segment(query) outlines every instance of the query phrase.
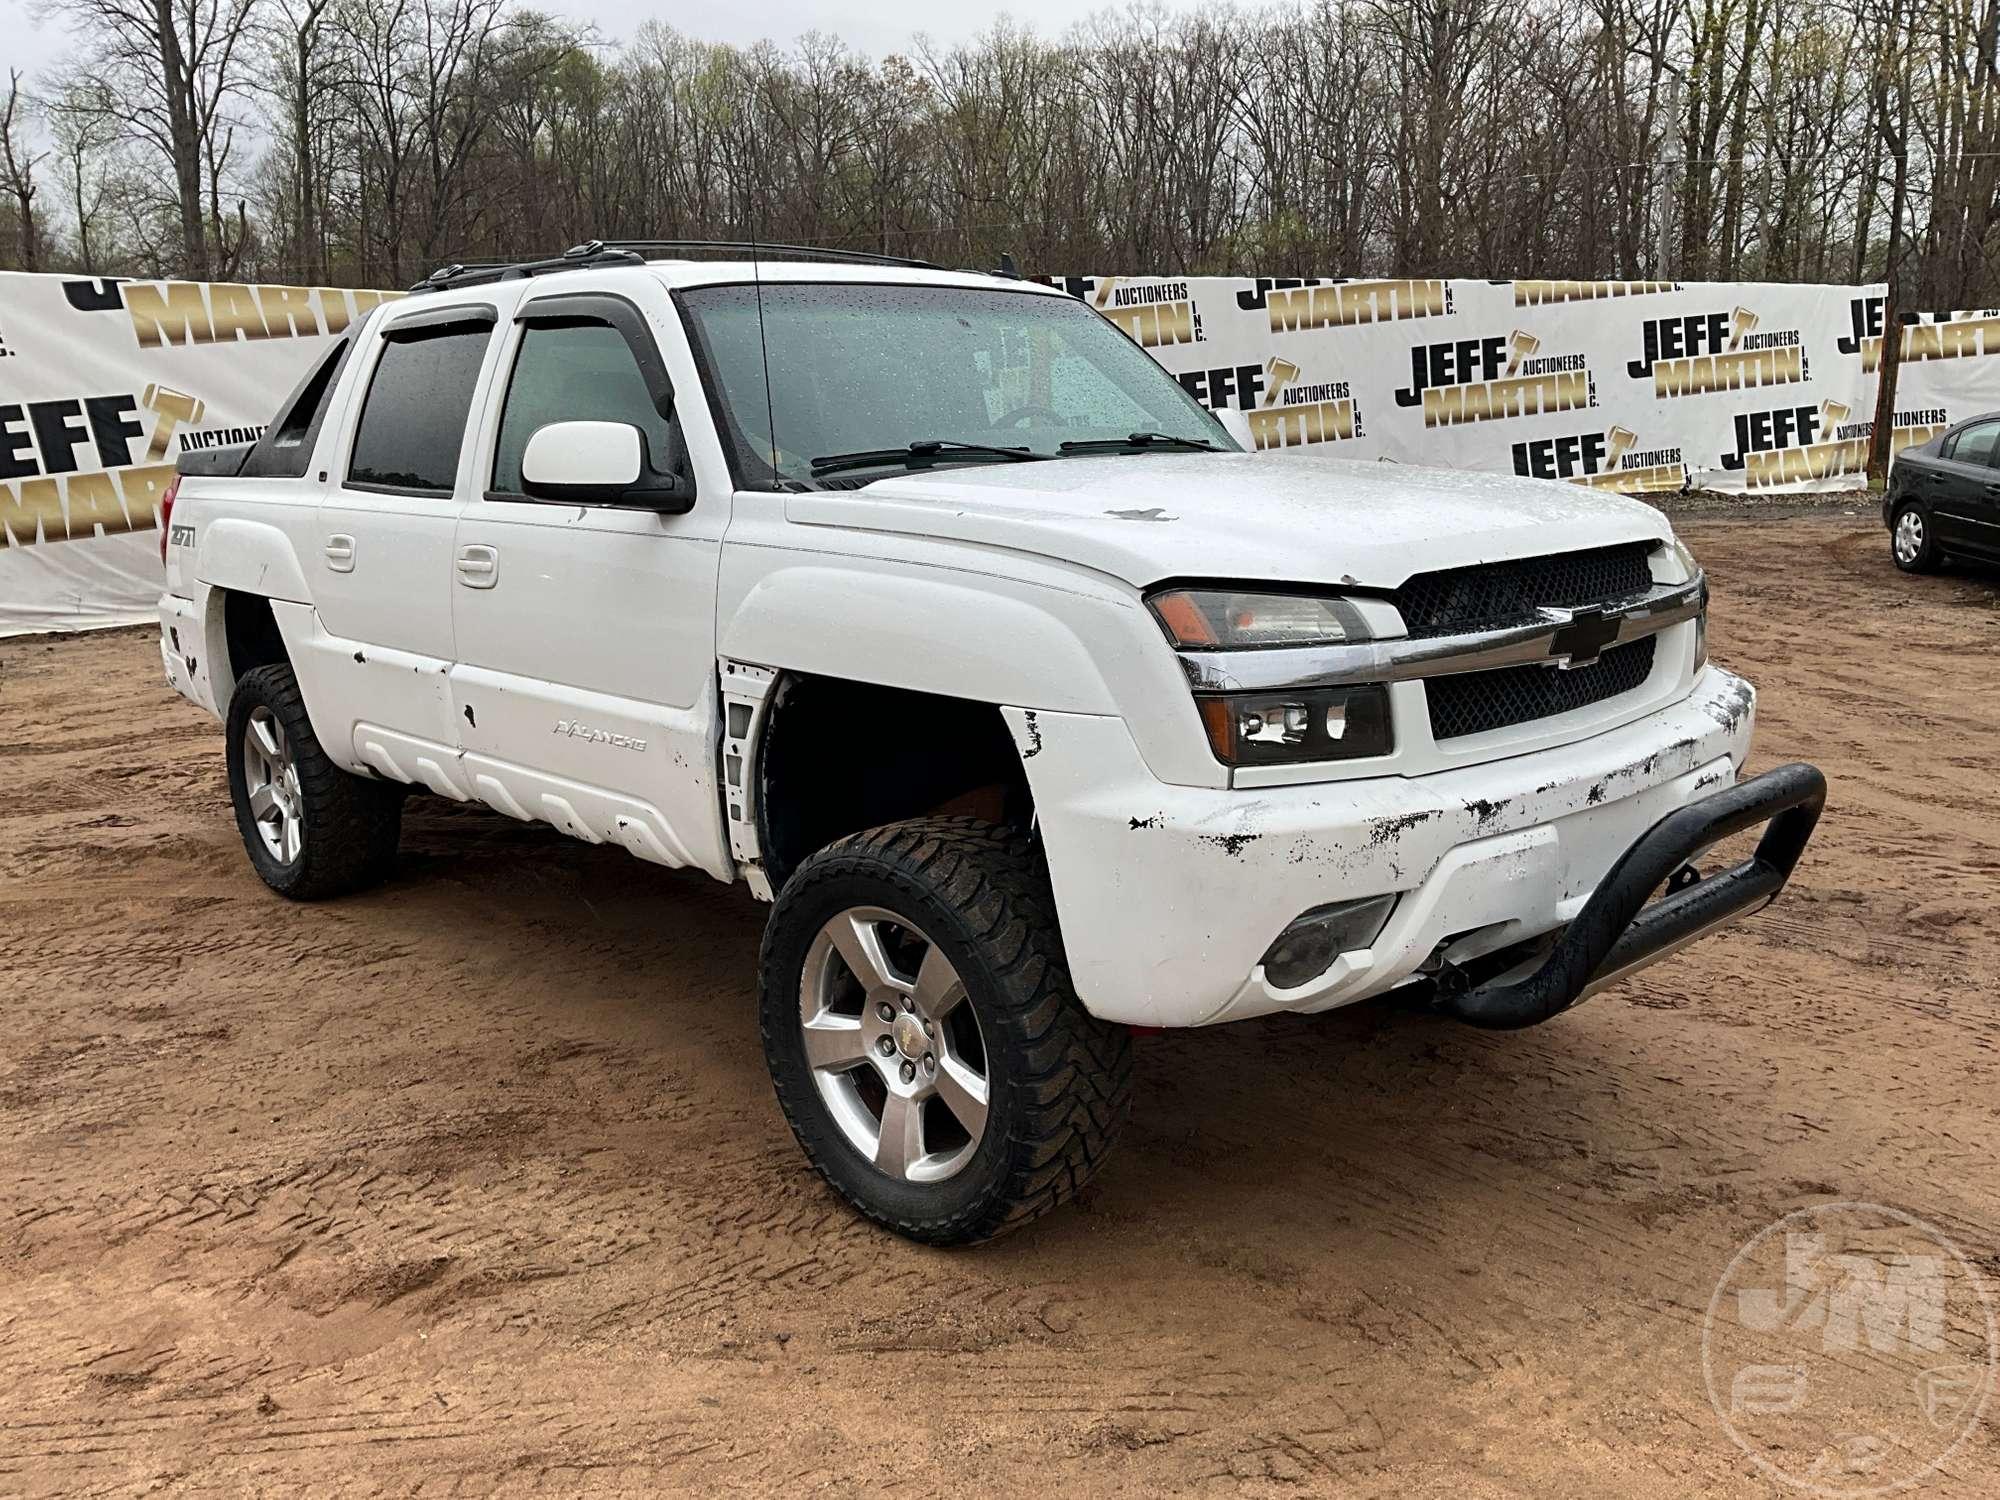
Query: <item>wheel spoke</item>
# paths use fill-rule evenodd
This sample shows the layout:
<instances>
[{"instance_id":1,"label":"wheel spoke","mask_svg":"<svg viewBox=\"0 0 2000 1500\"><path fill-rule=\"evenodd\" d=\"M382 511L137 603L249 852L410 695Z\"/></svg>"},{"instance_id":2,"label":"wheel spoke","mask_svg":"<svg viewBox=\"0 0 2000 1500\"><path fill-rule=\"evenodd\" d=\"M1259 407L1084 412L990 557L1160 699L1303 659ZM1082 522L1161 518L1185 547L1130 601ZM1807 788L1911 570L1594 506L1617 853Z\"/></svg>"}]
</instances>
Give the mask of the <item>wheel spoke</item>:
<instances>
[{"instance_id":1,"label":"wheel spoke","mask_svg":"<svg viewBox=\"0 0 2000 1500\"><path fill-rule=\"evenodd\" d=\"M907 991L910 984L893 971L882 946L879 922L848 912L836 917L828 926L835 947L856 979L868 991L889 988Z\"/></svg>"},{"instance_id":2,"label":"wheel spoke","mask_svg":"<svg viewBox=\"0 0 2000 1500\"><path fill-rule=\"evenodd\" d=\"M939 1096L973 1141L978 1142L984 1131L988 1110L987 1080L969 1069L964 1063L947 1053L939 1058L939 1068L934 1085Z\"/></svg>"},{"instance_id":3,"label":"wheel spoke","mask_svg":"<svg viewBox=\"0 0 2000 1500\"><path fill-rule=\"evenodd\" d=\"M298 858L301 849L300 821L297 817L285 816L280 827L284 852L283 857L287 863Z\"/></svg>"},{"instance_id":4,"label":"wheel spoke","mask_svg":"<svg viewBox=\"0 0 2000 1500\"><path fill-rule=\"evenodd\" d=\"M933 1020L940 1019L957 1005L964 997L964 992L954 968L938 944L932 942L926 952L917 974L913 994L920 1008Z\"/></svg>"},{"instance_id":5,"label":"wheel spoke","mask_svg":"<svg viewBox=\"0 0 2000 1500\"><path fill-rule=\"evenodd\" d=\"M877 1168L898 1179L907 1178L909 1168L923 1156L921 1106L907 1095L891 1092L885 1098L874 1162Z\"/></svg>"},{"instance_id":6,"label":"wheel spoke","mask_svg":"<svg viewBox=\"0 0 2000 1500\"><path fill-rule=\"evenodd\" d=\"M272 762L282 762L285 754L279 738L275 720L261 717L253 717L249 725L250 733L260 751Z\"/></svg>"},{"instance_id":7,"label":"wheel spoke","mask_svg":"<svg viewBox=\"0 0 2000 1500\"><path fill-rule=\"evenodd\" d=\"M815 1070L844 1070L862 1061L867 1056L860 1020L823 1012L815 1018L804 1022L803 1027L808 1061Z\"/></svg>"},{"instance_id":8,"label":"wheel spoke","mask_svg":"<svg viewBox=\"0 0 2000 1500\"><path fill-rule=\"evenodd\" d=\"M258 786L249 793L248 801L253 817L260 821L268 821L279 811L274 788L269 782Z\"/></svg>"}]
</instances>

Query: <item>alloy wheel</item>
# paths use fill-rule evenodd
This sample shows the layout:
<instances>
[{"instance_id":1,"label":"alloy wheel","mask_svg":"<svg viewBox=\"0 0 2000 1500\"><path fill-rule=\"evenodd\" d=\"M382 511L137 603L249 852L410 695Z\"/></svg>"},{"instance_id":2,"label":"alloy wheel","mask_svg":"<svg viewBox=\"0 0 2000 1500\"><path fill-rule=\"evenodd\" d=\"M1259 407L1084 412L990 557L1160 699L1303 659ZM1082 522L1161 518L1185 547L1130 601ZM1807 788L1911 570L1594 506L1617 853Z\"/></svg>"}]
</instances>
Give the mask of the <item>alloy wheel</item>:
<instances>
[{"instance_id":1,"label":"alloy wheel","mask_svg":"<svg viewBox=\"0 0 2000 1500\"><path fill-rule=\"evenodd\" d=\"M839 911L820 928L807 954L800 985L800 1018L807 1059L817 1091L847 1143L886 1176L914 1183L940 1183L969 1165L985 1132L989 1099L988 1055L975 1011L959 975L942 949L910 921L880 908L855 907Z\"/></svg>"},{"instance_id":2,"label":"alloy wheel","mask_svg":"<svg viewBox=\"0 0 2000 1500\"><path fill-rule=\"evenodd\" d=\"M244 784L251 815L266 851L281 864L293 864L302 852L305 837L303 799L297 763L282 724L268 707L260 705L251 712L244 729Z\"/></svg>"}]
</instances>

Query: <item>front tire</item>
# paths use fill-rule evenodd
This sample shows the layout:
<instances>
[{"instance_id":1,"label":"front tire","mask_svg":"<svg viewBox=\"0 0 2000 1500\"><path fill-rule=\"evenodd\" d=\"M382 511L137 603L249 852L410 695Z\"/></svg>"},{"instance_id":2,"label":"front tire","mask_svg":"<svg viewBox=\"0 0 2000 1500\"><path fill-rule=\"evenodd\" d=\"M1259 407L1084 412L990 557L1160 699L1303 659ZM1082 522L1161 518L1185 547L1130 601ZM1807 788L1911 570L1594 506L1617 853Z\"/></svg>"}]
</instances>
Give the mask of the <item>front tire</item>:
<instances>
[{"instance_id":1,"label":"front tire","mask_svg":"<svg viewBox=\"0 0 2000 1500\"><path fill-rule=\"evenodd\" d=\"M1935 541L1928 516L1916 504L1906 504L1897 510L1891 524L1891 543L1892 559L1900 570L1915 574L1935 572L1943 560Z\"/></svg>"},{"instance_id":2,"label":"front tire","mask_svg":"<svg viewBox=\"0 0 2000 1500\"><path fill-rule=\"evenodd\" d=\"M253 867L270 888L294 900L315 900L354 892L381 881L393 867L399 838L403 788L352 775L333 763L316 738L291 666L281 663L254 668L235 684L226 721L228 778L238 826Z\"/></svg>"},{"instance_id":3,"label":"front tire","mask_svg":"<svg viewBox=\"0 0 2000 1500\"><path fill-rule=\"evenodd\" d=\"M1071 1199L1100 1166L1129 1110L1132 1047L1126 1030L1089 1017L1071 991L1044 863L1026 835L971 819L927 818L871 830L838 841L805 860L778 896L762 945L762 1035L779 1104L807 1156L837 1193L876 1223L926 1244L969 1244L1009 1231Z\"/></svg>"}]
</instances>

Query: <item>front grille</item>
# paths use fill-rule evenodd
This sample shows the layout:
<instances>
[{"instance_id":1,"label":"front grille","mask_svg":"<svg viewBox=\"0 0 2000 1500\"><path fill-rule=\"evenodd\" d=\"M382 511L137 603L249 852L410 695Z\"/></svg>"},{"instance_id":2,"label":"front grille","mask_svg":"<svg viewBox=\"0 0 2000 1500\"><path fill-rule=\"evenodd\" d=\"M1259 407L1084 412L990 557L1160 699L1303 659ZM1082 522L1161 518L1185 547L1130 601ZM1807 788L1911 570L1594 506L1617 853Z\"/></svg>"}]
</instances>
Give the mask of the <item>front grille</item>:
<instances>
[{"instance_id":1,"label":"front grille","mask_svg":"<svg viewBox=\"0 0 2000 1500\"><path fill-rule=\"evenodd\" d=\"M1395 599L1411 637L1434 636L1472 630L1503 628L1537 620L1539 606L1578 608L1644 592L1654 586L1647 560L1655 543L1642 541L1547 556L1454 568L1415 575L1396 591Z\"/></svg>"},{"instance_id":2,"label":"front grille","mask_svg":"<svg viewBox=\"0 0 2000 1500\"><path fill-rule=\"evenodd\" d=\"M1649 636L1605 651L1593 665L1565 670L1536 664L1432 678L1425 682L1432 736L1438 741L1489 731L1598 704L1641 687L1652 671L1657 637Z\"/></svg>"}]
</instances>

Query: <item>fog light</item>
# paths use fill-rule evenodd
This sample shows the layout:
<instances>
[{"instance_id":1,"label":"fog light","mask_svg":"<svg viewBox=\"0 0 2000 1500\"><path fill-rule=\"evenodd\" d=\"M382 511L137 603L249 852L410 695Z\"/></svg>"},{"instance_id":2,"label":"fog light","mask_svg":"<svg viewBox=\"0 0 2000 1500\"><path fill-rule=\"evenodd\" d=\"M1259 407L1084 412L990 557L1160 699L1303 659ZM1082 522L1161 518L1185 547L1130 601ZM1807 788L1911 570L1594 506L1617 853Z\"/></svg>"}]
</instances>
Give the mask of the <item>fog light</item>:
<instances>
[{"instance_id":1,"label":"fog light","mask_svg":"<svg viewBox=\"0 0 2000 1500\"><path fill-rule=\"evenodd\" d=\"M1261 959L1266 981L1276 989L1295 989L1323 973L1342 953L1368 947L1384 928L1398 898L1393 894L1321 906L1301 914L1280 934Z\"/></svg>"}]
</instances>

